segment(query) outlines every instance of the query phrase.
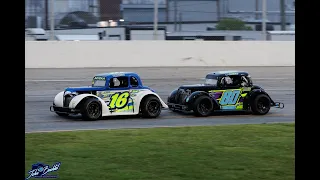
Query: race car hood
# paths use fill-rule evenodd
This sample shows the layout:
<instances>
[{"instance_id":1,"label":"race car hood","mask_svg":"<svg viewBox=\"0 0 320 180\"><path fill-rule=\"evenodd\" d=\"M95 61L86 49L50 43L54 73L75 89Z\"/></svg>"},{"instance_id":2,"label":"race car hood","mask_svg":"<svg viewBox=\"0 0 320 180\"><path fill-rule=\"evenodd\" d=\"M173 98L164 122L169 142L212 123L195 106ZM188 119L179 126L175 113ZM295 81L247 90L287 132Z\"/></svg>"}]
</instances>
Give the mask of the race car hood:
<instances>
[{"instance_id":1,"label":"race car hood","mask_svg":"<svg viewBox=\"0 0 320 180\"><path fill-rule=\"evenodd\" d=\"M87 86L83 86L81 87L69 87L65 89L65 91L74 92L89 91L101 91L105 90L105 87L97 87Z\"/></svg>"}]
</instances>

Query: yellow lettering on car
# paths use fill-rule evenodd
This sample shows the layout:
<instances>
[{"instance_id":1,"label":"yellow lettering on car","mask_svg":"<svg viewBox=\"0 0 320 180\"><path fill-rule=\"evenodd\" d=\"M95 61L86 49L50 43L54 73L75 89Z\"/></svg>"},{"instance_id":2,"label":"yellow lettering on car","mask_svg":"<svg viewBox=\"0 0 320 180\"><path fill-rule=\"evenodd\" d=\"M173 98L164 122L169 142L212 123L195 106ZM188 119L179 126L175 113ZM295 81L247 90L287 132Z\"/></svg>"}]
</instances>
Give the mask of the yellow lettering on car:
<instances>
[{"instance_id":1,"label":"yellow lettering on car","mask_svg":"<svg viewBox=\"0 0 320 180\"><path fill-rule=\"evenodd\" d=\"M109 106L110 109L121 109L125 107L128 103L130 95L129 92L126 91L126 92L117 93L113 94L110 98L110 102L108 106Z\"/></svg>"}]
</instances>

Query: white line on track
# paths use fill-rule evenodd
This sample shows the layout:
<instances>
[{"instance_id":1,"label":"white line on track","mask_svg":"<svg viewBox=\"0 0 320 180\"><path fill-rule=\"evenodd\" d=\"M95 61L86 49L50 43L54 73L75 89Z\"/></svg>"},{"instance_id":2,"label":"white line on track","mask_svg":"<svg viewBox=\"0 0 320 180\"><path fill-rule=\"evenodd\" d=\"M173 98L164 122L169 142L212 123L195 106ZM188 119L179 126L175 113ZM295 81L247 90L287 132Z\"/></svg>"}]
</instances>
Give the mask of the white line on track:
<instances>
[{"instance_id":1,"label":"white line on track","mask_svg":"<svg viewBox=\"0 0 320 180\"><path fill-rule=\"evenodd\" d=\"M291 79L292 81L293 78L251 78L254 80L290 80Z\"/></svg>"},{"instance_id":2,"label":"white line on track","mask_svg":"<svg viewBox=\"0 0 320 180\"><path fill-rule=\"evenodd\" d=\"M294 80L294 76L293 78L279 78L273 77L275 78L269 77L265 77L267 78L252 78L252 80ZM204 80L206 78L200 78L200 80Z\"/></svg>"}]
</instances>

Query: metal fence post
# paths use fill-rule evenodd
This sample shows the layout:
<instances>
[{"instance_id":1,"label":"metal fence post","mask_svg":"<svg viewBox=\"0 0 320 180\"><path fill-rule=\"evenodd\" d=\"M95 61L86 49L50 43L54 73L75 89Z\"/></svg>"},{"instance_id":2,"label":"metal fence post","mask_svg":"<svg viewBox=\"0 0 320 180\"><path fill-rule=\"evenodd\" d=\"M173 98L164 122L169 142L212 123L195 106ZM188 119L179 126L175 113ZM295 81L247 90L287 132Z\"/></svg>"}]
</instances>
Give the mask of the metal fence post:
<instances>
[{"instance_id":1,"label":"metal fence post","mask_svg":"<svg viewBox=\"0 0 320 180\"><path fill-rule=\"evenodd\" d=\"M267 35L266 30L267 32L266 28L267 14L267 0L262 0L262 30L263 40L267 40Z\"/></svg>"},{"instance_id":2,"label":"metal fence post","mask_svg":"<svg viewBox=\"0 0 320 180\"><path fill-rule=\"evenodd\" d=\"M158 24L158 0L154 0L154 32L153 37L154 35L154 40L157 40L157 36Z\"/></svg>"},{"instance_id":3,"label":"metal fence post","mask_svg":"<svg viewBox=\"0 0 320 180\"><path fill-rule=\"evenodd\" d=\"M54 31L54 26L55 22L53 21L55 21L54 12L54 0L50 0L50 40L54 40L55 39L54 36L55 38Z\"/></svg>"}]
</instances>

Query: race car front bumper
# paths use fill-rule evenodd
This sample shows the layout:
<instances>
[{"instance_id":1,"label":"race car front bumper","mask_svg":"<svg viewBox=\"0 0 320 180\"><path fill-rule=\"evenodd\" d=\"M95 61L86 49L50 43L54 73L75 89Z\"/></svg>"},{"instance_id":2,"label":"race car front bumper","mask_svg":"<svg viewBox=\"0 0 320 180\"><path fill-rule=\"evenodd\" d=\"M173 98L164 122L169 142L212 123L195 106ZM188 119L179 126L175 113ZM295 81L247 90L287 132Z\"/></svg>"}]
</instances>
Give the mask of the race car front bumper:
<instances>
[{"instance_id":1,"label":"race car front bumper","mask_svg":"<svg viewBox=\"0 0 320 180\"><path fill-rule=\"evenodd\" d=\"M184 111L189 111L188 106L184 105L171 103L167 103L169 109L179 110Z\"/></svg>"},{"instance_id":2,"label":"race car front bumper","mask_svg":"<svg viewBox=\"0 0 320 180\"><path fill-rule=\"evenodd\" d=\"M80 110L76 109L72 109L67 107L58 107L54 105L52 106L50 106L50 111L53 112L62 113L66 113L75 114L80 113Z\"/></svg>"}]
</instances>

